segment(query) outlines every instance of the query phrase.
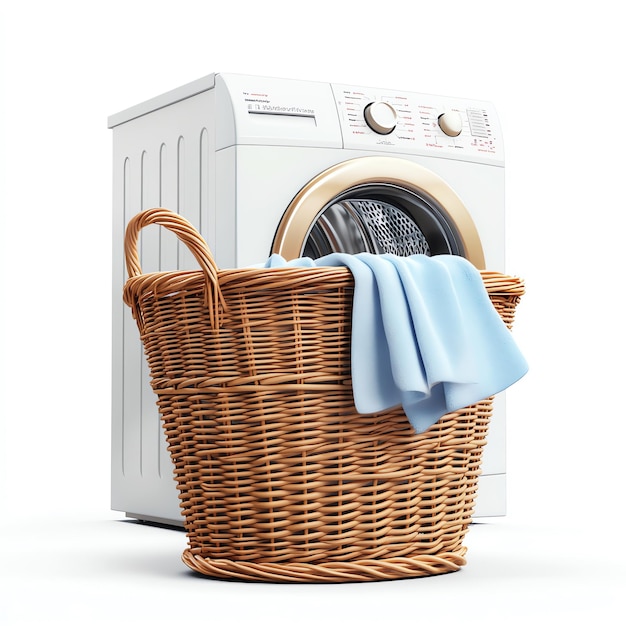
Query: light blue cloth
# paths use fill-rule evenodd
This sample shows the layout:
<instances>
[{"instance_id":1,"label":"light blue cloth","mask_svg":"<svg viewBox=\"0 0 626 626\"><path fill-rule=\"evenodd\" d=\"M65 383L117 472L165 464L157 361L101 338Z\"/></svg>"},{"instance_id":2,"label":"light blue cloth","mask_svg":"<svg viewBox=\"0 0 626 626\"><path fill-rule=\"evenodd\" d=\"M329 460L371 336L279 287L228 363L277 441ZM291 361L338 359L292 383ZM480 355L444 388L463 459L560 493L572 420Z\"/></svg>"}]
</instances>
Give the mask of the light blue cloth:
<instances>
[{"instance_id":1,"label":"light blue cloth","mask_svg":"<svg viewBox=\"0 0 626 626\"><path fill-rule=\"evenodd\" d=\"M401 257L389 255L335 253L316 260L302 258L287 262L278 255L272 255L262 267L347 266L353 274L355 284L352 321L351 361L354 402L358 413L380 412L401 405L416 432L423 432L445 414L478 402L505 389L521 378L528 371L528 365L507 328L491 303L480 274L472 264L462 257L451 255Z\"/></svg>"}]
</instances>

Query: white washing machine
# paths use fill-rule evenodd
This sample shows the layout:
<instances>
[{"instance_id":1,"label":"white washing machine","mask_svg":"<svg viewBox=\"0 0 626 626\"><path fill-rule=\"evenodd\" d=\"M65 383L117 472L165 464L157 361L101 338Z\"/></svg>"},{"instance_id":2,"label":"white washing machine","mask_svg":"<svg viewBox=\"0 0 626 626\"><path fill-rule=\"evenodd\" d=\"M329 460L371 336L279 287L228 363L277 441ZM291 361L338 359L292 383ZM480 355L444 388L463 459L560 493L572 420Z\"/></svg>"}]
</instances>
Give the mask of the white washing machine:
<instances>
[{"instance_id":1,"label":"white washing machine","mask_svg":"<svg viewBox=\"0 0 626 626\"><path fill-rule=\"evenodd\" d=\"M451 254L464 255L478 267L504 272L504 167L502 138L496 113L490 103L376 88L229 74L212 74L110 117L108 127L113 129L113 367L112 404L112 508L134 518L182 526L174 478L136 326L121 296L126 276L123 258L124 227L133 213L160 205L181 213L201 231L221 268L245 266L263 262L274 251L286 257L319 256L334 251ZM476 503L476 517L505 514L505 394L497 395ZM194 258L171 234L150 226L142 232L140 253L143 271L196 269Z\"/></svg>"}]
</instances>

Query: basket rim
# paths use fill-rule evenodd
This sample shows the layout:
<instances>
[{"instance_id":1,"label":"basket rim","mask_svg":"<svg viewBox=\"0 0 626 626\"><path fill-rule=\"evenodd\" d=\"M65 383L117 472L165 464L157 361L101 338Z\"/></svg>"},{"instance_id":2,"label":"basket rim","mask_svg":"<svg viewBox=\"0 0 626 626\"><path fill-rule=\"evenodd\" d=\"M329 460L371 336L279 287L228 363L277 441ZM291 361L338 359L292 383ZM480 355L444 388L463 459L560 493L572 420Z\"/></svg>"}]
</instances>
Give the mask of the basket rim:
<instances>
[{"instance_id":1,"label":"basket rim","mask_svg":"<svg viewBox=\"0 0 626 626\"><path fill-rule=\"evenodd\" d=\"M304 285L308 283L344 281L354 283L351 271L347 267L315 266L316 267L234 268L218 270L217 275L220 288L225 288L235 283L245 282L247 287L262 284L265 289L282 288L300 283ZM153 291L164 297L170 292L179 292L184 289L203 290L205 283L205 277L202 270L180 270L147 273L127 279L124 290L126 304L147 291ZM488 293L500 292L515 295L524 295L525 291L524 279L492 270L478 270ZM126 298L132 295L130 301Z\"/></svg>"}]
</instances>

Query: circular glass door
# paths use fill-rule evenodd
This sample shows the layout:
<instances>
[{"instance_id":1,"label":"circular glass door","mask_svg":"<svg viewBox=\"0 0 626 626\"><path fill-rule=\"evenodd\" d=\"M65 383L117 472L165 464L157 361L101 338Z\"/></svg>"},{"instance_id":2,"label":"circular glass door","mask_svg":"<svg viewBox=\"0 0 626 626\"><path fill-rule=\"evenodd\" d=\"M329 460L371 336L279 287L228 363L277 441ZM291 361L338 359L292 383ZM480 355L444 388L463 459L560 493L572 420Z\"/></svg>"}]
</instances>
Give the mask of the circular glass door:
<instances>
[{"instance_id":1,"label":"circular glass door","mask_svg":"<svg viewBox=\"0 0 626 626\"><path fill-rule=\"evenodd\" d=\"M278 228L272 250L289 259L304 256L316 258L335 252L357 253L368 252L377 254L390 253L398 256L452 254L466 257L480 269L484 269L484 255L474 223L461 201L449 186L432 172L412 162L392 157L363 157L338 164L316 177L305 186L289 206Z\"/></svg>"}]
</instances>

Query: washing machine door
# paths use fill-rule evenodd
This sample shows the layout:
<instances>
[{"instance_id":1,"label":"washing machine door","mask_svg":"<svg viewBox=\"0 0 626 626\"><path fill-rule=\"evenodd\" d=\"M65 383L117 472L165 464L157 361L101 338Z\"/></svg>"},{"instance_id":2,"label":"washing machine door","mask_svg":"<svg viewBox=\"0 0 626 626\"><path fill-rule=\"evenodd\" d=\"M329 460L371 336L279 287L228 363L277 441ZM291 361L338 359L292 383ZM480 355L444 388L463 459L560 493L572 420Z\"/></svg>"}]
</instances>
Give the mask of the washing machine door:
<instances>
[{"instance_id":1,"label":"washing machine door","mask_svg":"<svg viewBox=\"0 0 626 626\"><path fill-rule=\"evenodd\" d=\"M459 197L445 181L429 170L411 161L394 157L361 157L337 164L312 179L296 196L287 209L277 229L272 251L288 259L304 256L316 258L335 252L357 253L361 252L388 253L404 256L415 254L453 254L466 257L479 269L485 269L483 248L473 220Z\"/></svg>"}]
</instances>

